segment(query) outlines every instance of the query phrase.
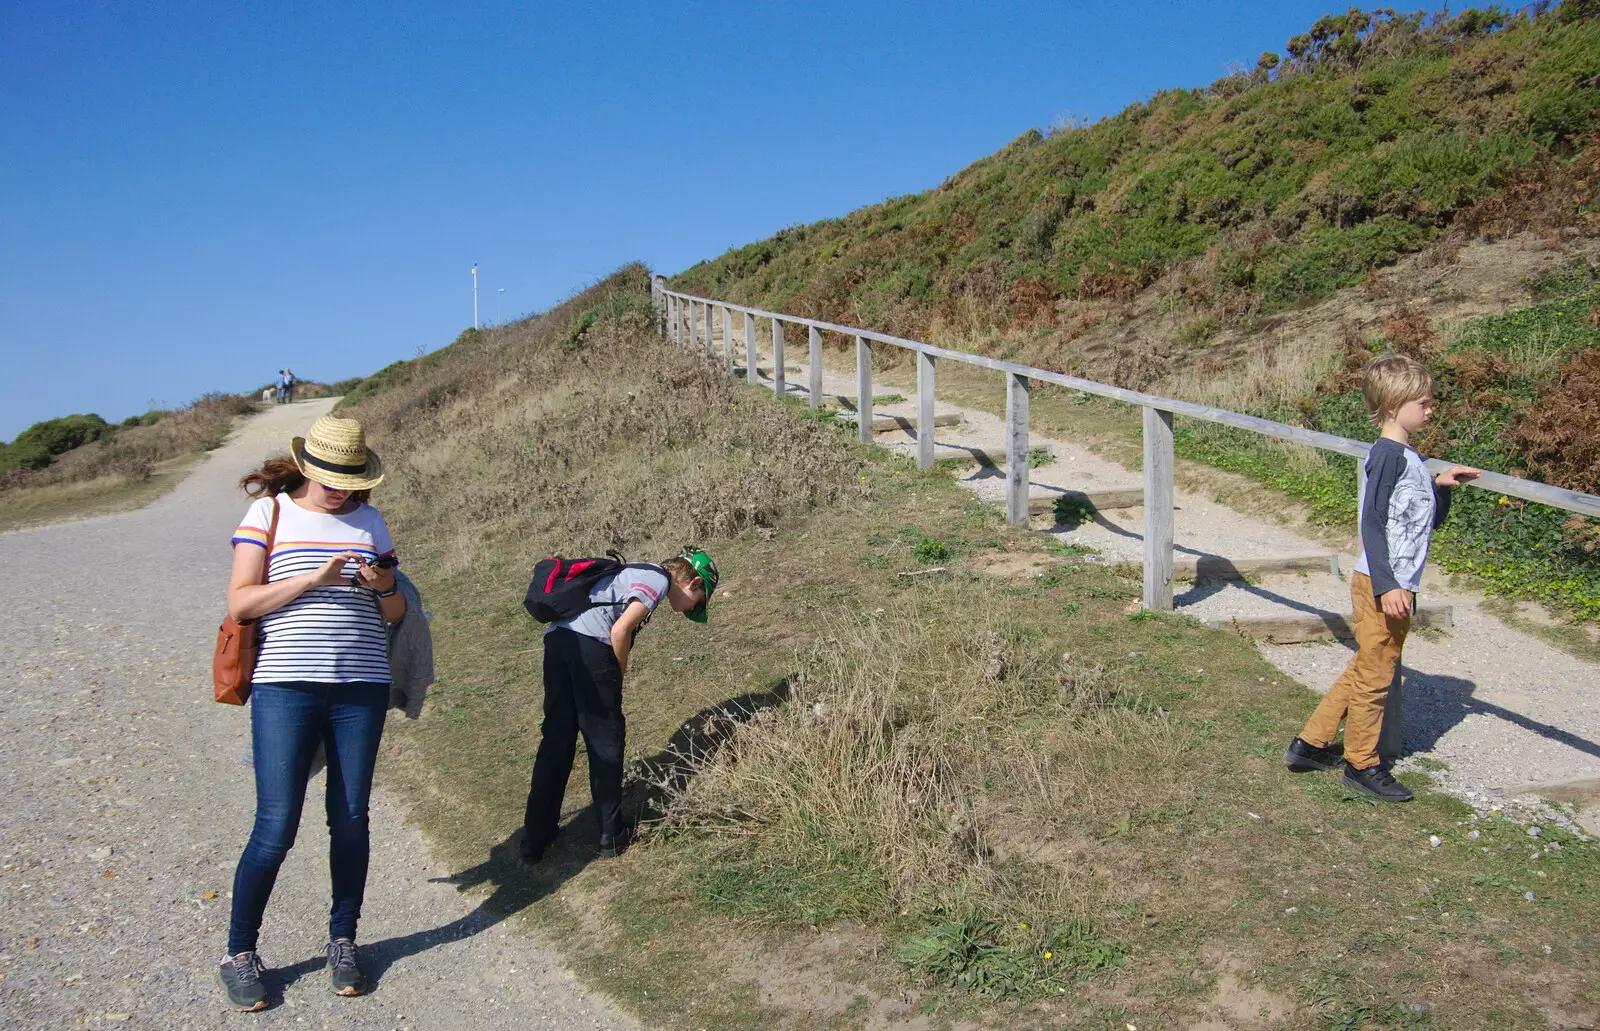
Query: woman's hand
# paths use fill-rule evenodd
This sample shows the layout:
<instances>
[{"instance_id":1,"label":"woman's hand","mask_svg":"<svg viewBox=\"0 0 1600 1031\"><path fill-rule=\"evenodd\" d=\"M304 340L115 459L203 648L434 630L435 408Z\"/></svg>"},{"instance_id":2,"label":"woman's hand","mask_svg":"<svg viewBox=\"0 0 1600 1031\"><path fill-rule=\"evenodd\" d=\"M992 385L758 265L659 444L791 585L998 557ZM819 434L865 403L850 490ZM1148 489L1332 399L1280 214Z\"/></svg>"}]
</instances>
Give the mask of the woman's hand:
<instances>
[{"instance_id":1,"label":"woman's hand","mask_svg":"<svg viewBox=\"0 0 1600 1031\"><path fill-rule=\"evenodd\" d=\"M364 562L357 567L356 578L356 586L362 587L378 592L385 592L393 589L395 585L395 576L392 568L382 568L374 564Z\"/></svg>"},{"instance_id":2,"label":"woman's hand","mask_svg":"<svg viewBox=\"0 0 1600 1031\"><path fill-rule=\"evenodd\" d=\"M358 552L346 551L330 558L311 576L310 585L318 587L348 585L349 581L344 574L345 567L350 561L360 562L362 557Z\"/></svg>"}]
</instances>

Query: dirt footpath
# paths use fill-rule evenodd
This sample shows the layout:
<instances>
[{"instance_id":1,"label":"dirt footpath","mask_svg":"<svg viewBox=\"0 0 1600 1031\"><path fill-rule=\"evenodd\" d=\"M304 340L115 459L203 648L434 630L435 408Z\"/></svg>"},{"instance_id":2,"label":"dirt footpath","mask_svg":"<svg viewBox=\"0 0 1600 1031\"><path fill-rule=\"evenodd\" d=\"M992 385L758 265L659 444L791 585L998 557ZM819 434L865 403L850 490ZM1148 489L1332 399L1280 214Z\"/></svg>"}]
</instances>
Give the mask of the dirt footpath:
<instances>
[{"instance_id":1,"label":"dirt footpath","mask_svg":"<svg viewBox=\"0 0 1600 1031\"><path fill-rule=\"evenodd\" d=\"M1454 629L1414 633L1405 648L1403 769L1424 769L1438 786L1484 811L1498 804L1548 814L1540 799L1575 803L1578 821L1591 833L1600 834L1600 669L1510 625L1489 610L1482 595L1454 584L1430 564L1423 583L1422 601L1453 607ZM1202 621L1347 614L1350 610L1348 574L1355 566L1354 540L1340 557L1340 577L1326 571L1252 576L1249 580L1178 583L1174 610ZM1331 550L1288 527L1235 511L1217 500L1180 488L1175 492L1175 554L1179 560L1324 555ZM1030 443L1041 455L1029 473L1030 497L1049 498L1068 490L1091 491L1142 487L1142 476L1072 442L1031 434ZM1092 562L1143 564L1143 508L1105 510L1077 527L1046 530L1060 541L1092 549ZM981 452L1004 464L1004 421L992 413L940 402L935 414L960 417L960 424L935 429L935 459L960 459ZM1262 655L1284 673L1325 693L1349 660L1352 642L1288 645L1259 644ZM957 473L957 481L983 499L1003 505L1006 478L998 469L972 465ZM876 416L896 415L908 429L916 424L914 389L893 377L877 382L878 395L903 390L904 401L874 406ZM786 356L786 391L805 398L807 350L802 335ZM825 368L823 391L854 399L854 369ZM915 450L914 431L876 433L877 443L911 456ZM771 387L771 356L763 346L758 355L759 380ZM742 371L743 340L736 329L734 357ZM719 331L715 350L723 355Z\"/></svg>"},{"instance_id":2,"label":"dirt footpath","mask_svg":"<svg viewBox=\"0 0 1600 1031\"><path fill-rule=\"evenodd\" d=\"M373 857L360 940L373 991L362 999L332 997L321 960L329 900L321 775L312 781L299 842L282 871L261 937L274 1009L244 1016L226 1011L214 974L225 943L233 867L250 831L254 781L247 765L248 712L212 702L208 663L230 563L229 536L247 505L236 479L333 405L326 399L273 408L254 418L175 490L144 510L0 535L0 799L0 1028L188 1028L556 1029L637 1028L606 1001L586 994L543 948L505 922L505 907L482 892L459 893L450 883L429 883L453 872L436 865L398 800L380 786L373 801Z\"/></svg>"}]
</instances>

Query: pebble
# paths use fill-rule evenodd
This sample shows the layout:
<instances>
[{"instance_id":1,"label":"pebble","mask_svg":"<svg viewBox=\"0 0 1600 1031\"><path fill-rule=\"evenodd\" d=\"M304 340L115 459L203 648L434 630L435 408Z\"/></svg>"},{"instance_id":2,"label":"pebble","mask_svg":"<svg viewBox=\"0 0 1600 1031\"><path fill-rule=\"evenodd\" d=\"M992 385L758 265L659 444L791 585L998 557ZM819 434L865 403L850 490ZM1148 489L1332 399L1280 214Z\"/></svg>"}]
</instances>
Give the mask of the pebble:
<instances>
[{"instance_id":1,"label":"pebble","mask_svg":"<svg viewBox=\"0 0 1600 1031\"><path fill-rule=\"evenodd\" d=\"M1430 835L1429 842L1430 846L1436 848L1442 845L1442 839L1436 835Z\"/></svg>"}]
</instances>

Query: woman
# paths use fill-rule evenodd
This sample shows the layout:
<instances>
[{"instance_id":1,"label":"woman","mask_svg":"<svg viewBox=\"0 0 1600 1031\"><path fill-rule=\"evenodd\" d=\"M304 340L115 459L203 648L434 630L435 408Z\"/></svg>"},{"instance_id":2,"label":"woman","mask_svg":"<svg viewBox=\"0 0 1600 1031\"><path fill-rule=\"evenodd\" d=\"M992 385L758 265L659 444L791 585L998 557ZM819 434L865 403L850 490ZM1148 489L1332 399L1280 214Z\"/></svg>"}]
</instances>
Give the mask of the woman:
<instances>
[{"instance_id":1,"label":"woman","mask_svg":"<svg viewBox=\"0 0 1600 1031\"><path fill-rule=\"evenodd\" d=\"M254 827L235 874L228 951L218 970L231 1007L255 1011L267 1005L256 938L279 868L295 839L314 753L325 744L327 763L326 807L331 840L332 905L326 962L336 994L359 995L366 988L354 945L369 859L368 802L391 682L384 625L402 619L406 602L395 586L393 548L383 516L365 500L384 477L378 455L368 450L358 421L324 416L291 444L292 457L272 458L240 483L255 499L233 537L234 556L227 609L237 620L259 619L260 648L252 682L251 715L257 806Z\"/></svg>"}]
</instances>

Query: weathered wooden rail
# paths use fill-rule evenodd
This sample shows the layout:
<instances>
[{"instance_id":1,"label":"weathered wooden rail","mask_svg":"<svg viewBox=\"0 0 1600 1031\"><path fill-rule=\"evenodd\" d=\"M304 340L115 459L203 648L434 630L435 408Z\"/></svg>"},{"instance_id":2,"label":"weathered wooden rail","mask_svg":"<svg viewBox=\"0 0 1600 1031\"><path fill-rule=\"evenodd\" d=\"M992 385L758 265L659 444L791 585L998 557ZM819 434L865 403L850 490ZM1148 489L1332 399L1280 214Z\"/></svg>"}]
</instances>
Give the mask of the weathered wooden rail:
<instances>
[{"instance_id":1,"label":"weathered wooden rail","mask_svg":"<svg viewBox=\"0 0 1600 1031\"><path fill-rule=\"evenodd\" d=\"M659 275L651 281L661 332L675 342L714 351L714 314L720 310L725 361L733 365L733 312L742 314L743 364L750 384L758 383L756 320L771 320L772 387L780 397L787 391L785 360L786 326L808 328L808 392L811 406L821 407L823 396L821 332L835 333L855 340L858 432L863 443L872 441L872 351L875 343L910 350L917 355L916 451L919 468L934 465L934 407L936 362L949 360L991 369L1006 376L1006 520L1013 526L1029 525L1029 397L1035 381L1139 406L1143 412L1144 536L1143 605L1152 610L1171 611L1173 603L1174 456L1172 427L1174 415L1220 424L1364 460L1371 444L1209 406L1155 395L858 328L671 291ZM1600 519L1600 497L1486 470L1470 486ZM1435 459L1428 462L1430 469L1442 472L1452 464Z\"/></svg>"}]
</instances>

